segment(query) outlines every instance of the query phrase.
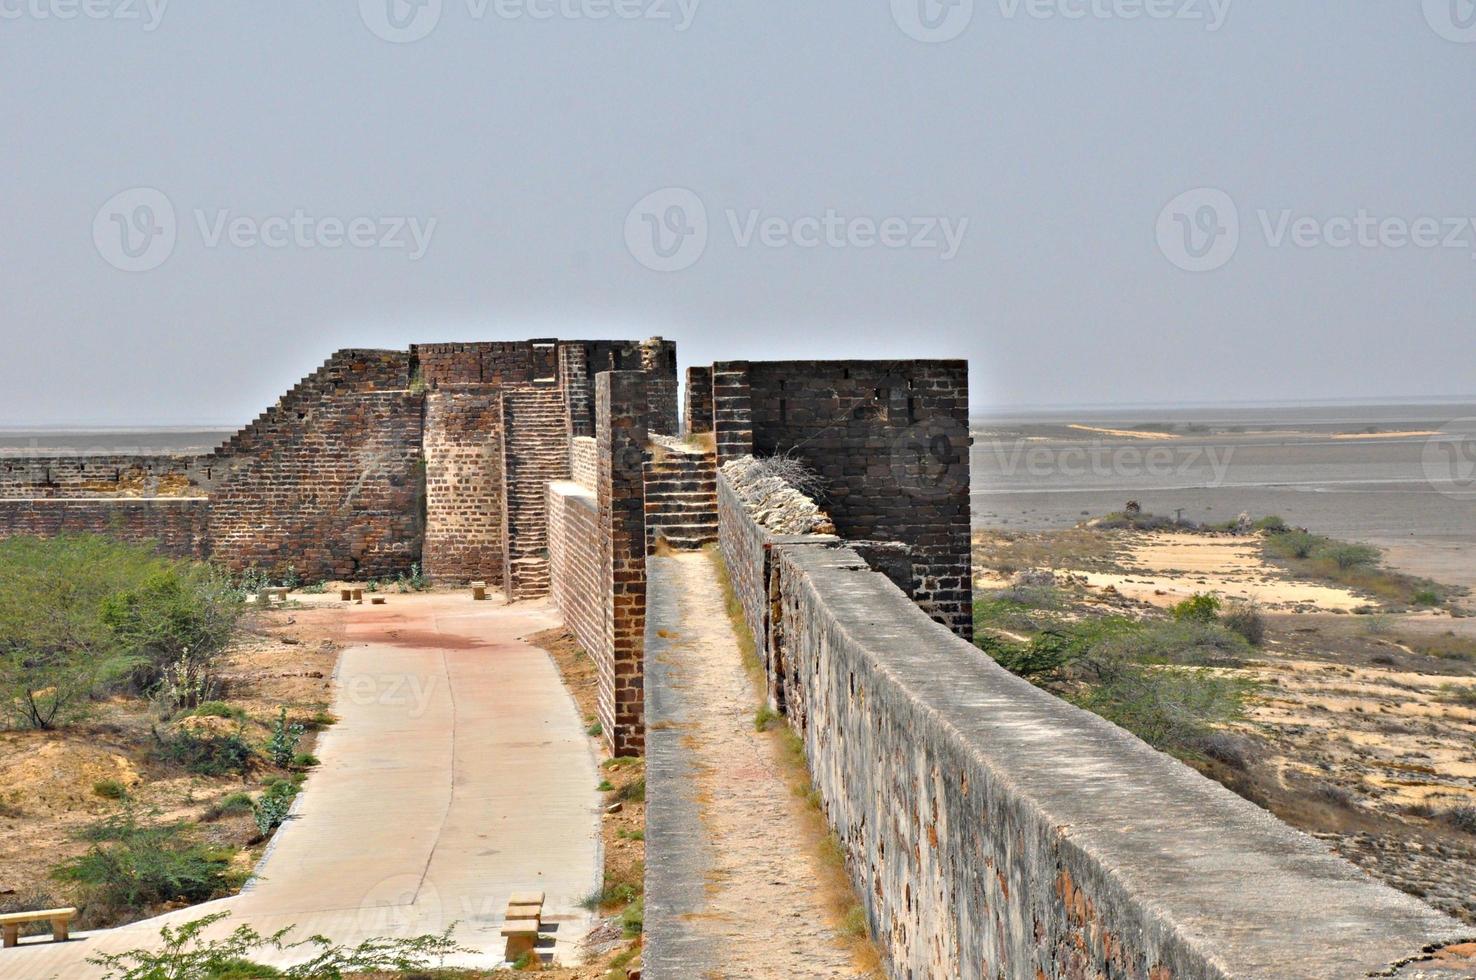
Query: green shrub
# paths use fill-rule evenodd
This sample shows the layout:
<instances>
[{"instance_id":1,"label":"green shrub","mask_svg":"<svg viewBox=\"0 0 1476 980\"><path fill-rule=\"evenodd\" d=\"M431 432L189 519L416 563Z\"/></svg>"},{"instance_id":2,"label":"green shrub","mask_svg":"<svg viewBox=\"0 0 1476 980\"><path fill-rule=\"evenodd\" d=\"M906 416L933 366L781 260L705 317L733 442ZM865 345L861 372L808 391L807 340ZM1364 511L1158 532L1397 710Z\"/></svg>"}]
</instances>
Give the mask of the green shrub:
<instances>
[{"instance_id":1,"label":"green shrub","mask_svg":"<svg viewBox=\"0 0 1476 980\"><path fill-rule=\"evenodd\" d=\"M309 753L297 753L292 756L291 767L299 769L308 769L319 765L320 761L316 756Z\"/></svg>"},{"instance_id":2,"label":"green shrub","mask_svg":"<svg viewBox=\"0 0 1476 980\"><path fill-rule=\"evenodd\" d=\"M242 816L254 813L255 805L250 795L243 792L231 793L208 809L202 819L208 822L217 820L230 816Z\"/></svg>"},{"instance_id":3,"label":"green shrub","mask_svg":"<svg viewBox=\"0 0 1476 980\"><path fill-rule=\"evenodd\" d=\"M243 738L239 726L236 731L222 734L209 734L182 730L166 735L154 732L155 744L153 754L156 759L182 767L195 774L211 776L232 775L245 775L250 769L252 754L251 745Z\"/></svg>"},{"instance_id":4,"label":"green shrub","mask_svg":"<svg viewBox=\"0 0 1476 980\"><path fill-rule=\"evenodd\" d=\"M755 714L754 723L755 731L762 732L767 731L771 723L777 721L781 716L765 703L758 708Z\"/></svg>"},{"instance_id":5,"label":"green shrub","mask_svg":"<svg viewBox=\"0 0 1476 980\"><path fill-rule=\"evenodd\" d=\"M101 615L121 650L139 660L134 677L138 689L157 692L163 701L176 708L195 707L213 697L219 684L215 677L216 662L231 641L244 607L228 578L208 566L168 562L105 601Z\"/></svg>"},{"instance_id":6,"label":"green shrub","mask_svg":"<svg viewBox=\"0 0 1476 980\"><path fill-rule=\"evenodd\" d=\"M646 778L641 777L621 787L617 795L617 799L625 802L644 803L646 796Z\"/></svg>"},{"instance_id":7,"label":"green shrub","mask_svg":"<svg viewBox=\"0 0 1476 980\"><path fill-rule=\"evenodd\" d=\"M1206 622L1193 618L1182 620L1155 620L1146 622L1093 645L1091 651L1092 656L1155 665L1205 666L1232 667L1241 664L1248 649L1246 641L1238 634L1215 622Z\"/></svg>"},{"instance_id":8,"label":"green shrub","mask_svg":"<svg viewBox=\"0 0 1476 980\"><path fill-rule=\"evenodd\" d=\"M1216 621L1222 604L1218 596L1208 593L1196 593L1192 596L1173 606L1171 611L1174 618L1181 621L1212 622Z\"/></svg>"},{"instance_id":9,"label":"green shrub","mask_svg":"<svg viewBox=\"0 0 1476 980\"><path fill-rule=\"evenodd\" d=\"M608 780L601 780L595 789L599 792L610 792L614 790L614 785Z\"/></svg>"},{"instance_id":10,"label":"green shrub","mask_svg":"<svg viewBox=\"0 0 1476 980\"><path fill-rule=\"evenodd\" d=\"M245 710L222 701L207 701L190 711L191 715L203 717L217 717L241 721L245 721L247 716Z\"/></svg>"},{"instance_id":11,"label":"green shrub","mask_svg":"<svg viewBox=\"0 0 1476 980\"><path fill-rule=\"evenodd\" d=\"M1118 662L1102 665L1100 680L1072 699L1078 704L1125 728L1156 748L1183 756L1198 756L1200 743L1218 726L1243 717L1246 698L1255 686L1247 679L1222 676L1197 668L1160 667Z\"/></svg>"},{"instance_id":12,"label":"green shrub","mask_svg":"<svg viewBox=\"0 0 1476 980\"><path fill-rule=\"evenodd\" d=\"M273 784L253 805L253 813L258 830L264 838L286 820L298 791L296 784L286 781L280 781Z\"/></svg>"},{"instance_id":13,"label":"green shrub","mask_svg":"<svg viewBox=\"0 0 1476 980\"><path fill-rule=\"evenodd\" d=\"M102 615L109 598L167 563L148 549L96 536L66 536L50 539L15 537L0 540L0 718L17 727L49 730L85 716L93 696L118 684L142 664L140 659L123 649Z\"/></svg>"},{"instance_id":14,"label":"green shrub","mask_svg":"<svg viewBox=\"0 0 1476 980\"><path fill-rule=\"evenodd\" d=\"M267 752L272 761L280 767L286 768L291 765L296 754L296 749L302 738L305 730L301 724L287 722L286 707L281 707L267 743Z\"/></svg>"},{"instance_id":15,"label":"green shrub","mask_svg":"<svg viewBox=\"0 0 1476 980\"><path fill-rule=\"evenodd\" d=\"M1275 533L1267 538L1266 546L1273 555L1284 558L1306 559L1311 557L1316 551L1325 545L1328 539L1299 530L1292 530L1282 533Z\"/></svg>"},{"instance_id":16,"label":"green shrub","mask_svg":"<svg viewBox=\"0 0 1476 980\"><path fill-rule=\"evenodd\" d=\"M1225 627L1240 635L1253 646L1258 646L1264 641L1266 632L1266 623L1259 607L1254 601L1231 602L1220 620Z\"/></svg>"},{"instance_id":17,"label":"green shrub","mask_svg":"<svg viewBox=\"0 0 1476 980\"><path fill-rule=\"evenodd\" d=\"M430 586L429 581L424 575L419 563L413 563L408 574L401 573L398 577L396 583L399 593L426 591Z\"/></svg>"},{"instance_id":18,"label":"green shrub","mask_svg":"<svg viewBox=\"0 0 1476 980\"><path fill-rule=\"evenodd\" d=\"M202 936L214 924L229 917L230 912L218 912L176 927L163 926L159 934L162 941L120 953L101 953L87 961L106 970L105 980L212 980L279 977L289 980L328 980L365 974L403 974L441 968L449 956L476 952L459 946L453 939L454 924L442 933L406 938L371 938L352 947L337 945L322 935L295 942L290 940L291 926L265 936L245 925L220 939L207 939ZM295 964L280 970L252 963L252 955L287 953Z\"/></svg>"},{"instance_id":19,"label":"green shrub","mask_svg":"<svg viewBox=\"0 0 1476 980\"><path fill-rule=\"evenodd\" d=\"M129 811L90 827L83 835L94 843L88 852L57 867L52 874L60 880L78 883L86 889L89 902L115 912L140 910L169 901L201 902L216 896L230 886L230 852L207 848L193 841L183 824L143 825Z\"/></svg>"},{"instance_id":20,"label":"green shrub","mask_svg":"<svg viewBox=\"0 0 1476 980\"><path fill-rule=\"evenodd\" d=\"M1433 589L1426 588L1416 591L1412 599L1412 604L1419 606L1437 606L1441 604L1442 598L1439 592Z\"/></svg>"},{"instance_id":21,"label":"green shrub","mask_svg":"<svg viewBox=\"0 0 1476 980\"><path fill-rule=\"evenodd\" d=\"M1255 522L1254 527L1258 530L1270 533L1282 533L1289 530L1288 526L1282 518L1276 515L1268 515Z\"/></svg>"},{"instance_id":22,"label":"green shrub","mask_svg":"<svg viewBox=\"0 0 1476 980\"><path fill-rule=\"evenodd\" d=\"M1445 821L1456 829L1468 834L1476 835L1476 806L1462 805L1453 808L1445 812L1444 817Z\"/></svg>"},{"instance_id":23,"label":"green shrub","mask_svg":"<svg viewBox=\"0 0 1476 980\"><path fill-rule=\"evenodd\" d=\"M625 909L621 914L620 921L624 935L628 938L633 938L640 935L643 931L643 897L636 897Z\"/></svg>"},{"instance_id":24,"label":"green shrub","mask_svg":"<svg viewBox=\"0 0 1476 980\"><path fill-rule=\"evenodd\" d=\"M121 782L114 780L102 780L94 783L92 788L95 795L106 799L121 800L127 796L127 789Z\"/></svg>"},{"instance_id":25,"label":"green shrub","mask_svg":"<svg viewBox=\"0 0 1476 980\"><path fill-rule=\"evenodd\" d=\"M1313 557L1333 562L1340 570L1345 571L1358 567L1377 565L1381 559L1381 552L1376 548L1366 545L1342 543L1335 543L1322 546L1314 551Z\"/></svg>"}]
</instances>

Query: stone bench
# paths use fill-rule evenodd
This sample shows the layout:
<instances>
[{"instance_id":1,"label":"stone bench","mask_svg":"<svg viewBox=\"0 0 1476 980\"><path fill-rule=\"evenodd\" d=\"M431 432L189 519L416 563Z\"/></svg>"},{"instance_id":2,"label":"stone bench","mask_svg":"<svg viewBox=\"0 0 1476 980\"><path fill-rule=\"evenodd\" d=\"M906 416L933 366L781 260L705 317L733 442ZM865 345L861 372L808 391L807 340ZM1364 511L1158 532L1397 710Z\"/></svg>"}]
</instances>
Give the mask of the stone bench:
<instances>
[{"instance_id":1,"label":"stone bench","mask_svg":"<svg viewBox=\"0 0 1476 980\"><path fill-rule=\"evenodd\" d=\"M69 923L77 913L76 908L61 908L40 911L0 914L0 933L3 933L3 947L8 948L18 946L20 926L32 923L50 921L54 942L66 942L69 937Z\"/></svg>"},{"instance_id":2,"label":"stone bench","mask_svg":"<svg viewBox=\"0 0 1476 980\"><path fill-rule=\"evenodd\" d=\"M501 935L506 938L505 960L515 962L521 957L535 950L541 926L541 914L544 897L543 892L517 892L510 897Z\"/></svg>"}]
</instances>

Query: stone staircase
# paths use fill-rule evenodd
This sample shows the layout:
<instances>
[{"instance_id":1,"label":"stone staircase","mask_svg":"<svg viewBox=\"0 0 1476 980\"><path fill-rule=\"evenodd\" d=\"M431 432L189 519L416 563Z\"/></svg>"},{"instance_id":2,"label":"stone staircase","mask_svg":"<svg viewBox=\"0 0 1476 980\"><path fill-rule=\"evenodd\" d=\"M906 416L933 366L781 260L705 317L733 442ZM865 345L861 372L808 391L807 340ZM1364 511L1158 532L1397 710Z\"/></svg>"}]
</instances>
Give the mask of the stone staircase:
<instances>
[{"instance_id":1,"label":"stone staircase","mask_svg":"<svg viewBox=\"0 0 1476 980\"><path fill-rule=\"evenodd\" d=\"M565 425L562 389L556 386L505 390L503 397L503 446L506 502L504 508L504 584L508 597L514 600L547 596L550 586L547 525L547 483L570 478L568 436Z\"/></svg>"},{"instance_id":2,"label":"stone staircase","mask_svg":"<svg viewBox=\"0 0 1476 980\"><path fill-rule=\"evenodd\" d=\"M716 505L716 463L713 451L696 449L668 439L653 437L653 458L644 464L646 540L648 554L654 552L659 541L676 550L695 550L718 539L718 521Z\"/></svg>"}]
</instances>

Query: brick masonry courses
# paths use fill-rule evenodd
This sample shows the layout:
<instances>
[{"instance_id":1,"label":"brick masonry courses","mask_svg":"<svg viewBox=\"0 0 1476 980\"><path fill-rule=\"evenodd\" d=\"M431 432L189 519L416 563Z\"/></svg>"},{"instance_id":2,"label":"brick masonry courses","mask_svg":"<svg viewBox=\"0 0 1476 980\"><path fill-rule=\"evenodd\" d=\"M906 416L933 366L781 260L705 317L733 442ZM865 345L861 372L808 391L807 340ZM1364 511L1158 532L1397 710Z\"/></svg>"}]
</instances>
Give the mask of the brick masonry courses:
<instances>
[{"instance_id":1,"label":"brick masonry courses","mask_svg":"<svg viewBox=\"0 0 1476 980\"><path fill-rule=\"evenodd\" d=\"M503 455L494 435L502 428L501 389L481 384L433 390L427 393L424 435L427 516L423 554L424 573L438 583L486 582L502 588L504 571L503 526Z\"/></svg>"},{"instance_id":2,"label":"brick masonry courses","mask_svg":"<svg viewBox=\"0 0 1476 980\"><path fill-rule=\"evenodd\" d=\"M972 594L967 362L954 360L719 362L712 369L714 431L719 465L742 456L794 455L811 467L825 481L824 504L842 538L904 544L911 550L912 584L909 594L930 616L966 639L972 637Z\"/></svg>"},{"instance_id":3,"label":"brick masonry courses","mask_svg":"<svg viewBox=\"0 0 1476 980\"><path fill-rule=\"evenodd\" d=\"M1461 940L1458 923L1368 877L1269 814L1114 726L1018 679L923 614L897 587L844 544L823 536L776 537L757 525L720 474L719 491L723 555L788 720L801 735L815 783L891 975L905 978L1106 977L1182 980L1209 978L1345 978L1370 975L1437 976L1405 962L1429 946Z\"/></svg>"},{"instance_id":4,"label":"brick masonry courses","mask_svg":"<svg viewBox=\"0 0 1476 980\"><path fill-rule=\"evenodd\" d=\"M598 375L596 393L597 487L602 593L608 596L605 612L605 648L597 652L596 660L599 672L599 710L606 739L614 756L640 756L644 749L644 638L646 593L644 493L643 467L647 437L646 423L650 412L643 372L609 372Z\"/></svg>"}]
</instances>

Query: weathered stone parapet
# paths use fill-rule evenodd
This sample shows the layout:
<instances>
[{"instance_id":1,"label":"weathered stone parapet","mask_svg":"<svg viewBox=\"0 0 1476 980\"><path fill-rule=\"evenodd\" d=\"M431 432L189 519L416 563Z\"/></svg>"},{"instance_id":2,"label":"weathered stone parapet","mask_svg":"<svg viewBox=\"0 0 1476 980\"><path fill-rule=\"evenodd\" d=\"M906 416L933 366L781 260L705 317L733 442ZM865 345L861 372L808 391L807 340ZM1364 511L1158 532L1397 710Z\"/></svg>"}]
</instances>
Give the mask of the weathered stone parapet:
<instances>
[{"instance_id":1,"label":"weathered stone parapet","mask_svg":"<svg viewBox=\"0 0 1476 980\"><path fill-rule=\"evenodd\" d=\"M643 463L649 413L645 372L613 371L599 374L596 379L597 486L603 596L608 596L605 614L605 649L599 652L599 707L604 734L615 757L642 755L644 740L644 687L643 666L646 592L644 489Z\"/></svg>"},{"instance_id":2,"label":"weathered stone parapet","mask_svg":"<svg viewBox=\"0 0 1476 980\"><path fill-rule=\"evenodd\" d=\"M1378 884L1307 836L1124 731L1015 677L920 612L897 588L848 548L804 540L771 543L767 590L768 628L793 726L801 733L815 783L892 976L922 979L1113 977L1172 980L1215 978L1351 978L1378 974L1428 947L1462 938L1459 924L1410 897Z\"/></svg>"}]
</instances>

